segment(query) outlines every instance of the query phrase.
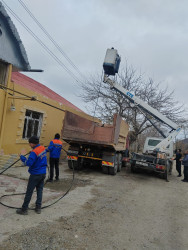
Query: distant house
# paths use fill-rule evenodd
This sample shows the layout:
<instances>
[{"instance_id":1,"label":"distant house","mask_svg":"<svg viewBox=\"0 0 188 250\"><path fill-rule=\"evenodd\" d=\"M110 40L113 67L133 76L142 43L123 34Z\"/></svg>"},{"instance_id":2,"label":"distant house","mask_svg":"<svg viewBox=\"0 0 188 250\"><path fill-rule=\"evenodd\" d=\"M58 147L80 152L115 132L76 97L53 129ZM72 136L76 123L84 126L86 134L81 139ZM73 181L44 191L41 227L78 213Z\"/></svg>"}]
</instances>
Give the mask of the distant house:
<instances>
[{"instance_id":1,"label":"distant house","mask_svg":"<svg viewBox=\"0 0 188 250\"><path fill-rule=\"evenodd\" d=\"M174 149L176 150L177 149L181 149L183 153L187 150L188 150L188 138L185 139L177 140L174 145Z\"/></svg>"},{"instance_id":2,"label":"distant house","mask_svg":"<svg viewBox=\"0 0 188 250\"><path fill-rule=\"evenodd\" d=\"M25 153L29 151L28 138L33 135L36 135L40 137L40 143L46 146L48 145L51 139L53 139L55 133L61 133L65 111L68 110L85 117L92 118L77 107L53 91L42 84L20 73L19 71L30 71L31 69L27 57L26 52L14 25L0 2L0 165L4 166L17 158L19 153Z\"/></svg>"}]
</instances>

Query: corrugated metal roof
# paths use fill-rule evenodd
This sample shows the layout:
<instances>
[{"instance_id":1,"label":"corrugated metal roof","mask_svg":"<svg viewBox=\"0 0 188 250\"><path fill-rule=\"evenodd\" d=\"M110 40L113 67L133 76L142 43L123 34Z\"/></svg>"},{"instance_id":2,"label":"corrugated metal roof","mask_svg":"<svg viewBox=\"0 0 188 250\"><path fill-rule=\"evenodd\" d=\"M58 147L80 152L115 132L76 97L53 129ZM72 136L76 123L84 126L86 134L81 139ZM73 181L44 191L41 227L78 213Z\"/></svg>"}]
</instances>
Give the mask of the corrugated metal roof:
<instances>
[{"instance_id":1,"label":"corrugated metal roof","mask_svg":"<svg viewBox=\"0 0 188 250\"><path fill-rule=\"evenodd\" d=\"M19 70L26 71L30 70L31 68L29 64L29 62L27 56L26 51L21 40L17 30L15 26L11 20L11 19L7 13L1 2L0 3L0 16L6 24L12 34L12 35L14 39L15 45L18 49L20 53L19 54L22 59L23 65L20 66L23 68L19 68ZM6 62L13 64L13 66L17 67L17 65L14 65L13 62L7 61L5 57L0 59L6 60Z\"/></svg>"},{"instance_id":2,"label":"corrugated metal roof","mask_svg":"<svg viewBox=\"0 0 188 250\"><path fill-rule=\"evenodd\" d=\"M36 93L38 93L55 101L63 104L78 111L83 112L83 111L61 96L49 88L42 84L18 72L13 72L12 75L12 81L17 84L26 88Z\"/></svg>"}]
</instances>

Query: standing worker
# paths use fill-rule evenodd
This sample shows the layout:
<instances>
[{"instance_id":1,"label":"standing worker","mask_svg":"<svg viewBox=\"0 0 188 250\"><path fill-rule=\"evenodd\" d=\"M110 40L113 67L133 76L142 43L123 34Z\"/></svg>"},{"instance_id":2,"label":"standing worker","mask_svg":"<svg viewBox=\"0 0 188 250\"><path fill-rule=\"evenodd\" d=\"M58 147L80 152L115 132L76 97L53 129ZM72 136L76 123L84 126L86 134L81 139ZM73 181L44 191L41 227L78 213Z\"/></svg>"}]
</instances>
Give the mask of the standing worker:
<instances>
[{"instance_id":1,"label":"standing worker","mask_svg":"<svg viewBox=\"0 0 188 250\"><path fill-rule=\"evenodd\" d=\"M27 166L29 167L28 172L30 173L30 177L29 178L26 192L23 205L22 204L22 208L16 210L17 213L23 215L27 215L28 213L28 207L34 190L36 187L37 195L35 211L38 214L42 213L41 212L42 197L43 193L44 180L46 176L47 160L45 147L40 145L39 142L39 138L36 136L32 136L29 140L29 144L32 149L33 149L30 153L28 160L25 156L21 155L20 156L21 161Z\"/></svg>"},{"instance_id":2,"label":"standing worker","mask_svg":"<svg viewBox=\"0 0 188 250\"><path fill-rule=\"evenodd\" d=\"M55 168L55 174L56 174L55 178L57 182L59 179L59 160L61 152L62 146L62 142L58 139L60 139L60 134L57 133L52 141L50 141L50 143L47 149L46 148L47 153L49 150L50 154L50 177L48 181L48 182L52 182L53 181L54 173L54 166Z\"/></svg>"},{"instance_id":3,"label":"standing worker","mask_svg":"<svg viewBox=\"0 0 188 250\"><path fill-rule=\"evenodd\" d=\"M176 177L181 177L182 176L181 173L181 160L180 159L182 158L181 149L178 149L176 153L176 156L174 160L176 160L176 169L179 175Z\"/></svg>"},{"instance_id":4,"label":"standing worker","mask_svg":"<svg viewBox=\"0 0 188 250\"><path fill-rule=\"evenodd\" d=\"M186 151L185 151L183 160L182 161L182 165L184 165L184 179L181 181L186 182L188 182L188 150Z\"/></svg>"}]
</instances>

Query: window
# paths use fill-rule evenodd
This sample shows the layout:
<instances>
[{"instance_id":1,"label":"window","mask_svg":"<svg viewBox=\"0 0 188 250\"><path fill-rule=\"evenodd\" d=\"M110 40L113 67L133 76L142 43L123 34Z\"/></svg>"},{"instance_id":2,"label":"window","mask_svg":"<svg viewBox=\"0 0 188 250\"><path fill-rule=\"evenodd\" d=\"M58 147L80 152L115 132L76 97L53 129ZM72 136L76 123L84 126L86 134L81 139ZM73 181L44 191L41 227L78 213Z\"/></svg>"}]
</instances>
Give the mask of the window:
<instances>
[{"instance_id":1,"label":"window","mask_svg":"<svg viewBox=\"0 0 188 250\"><path fill-rule=\"evenodd\" d=\"M162 141L160 140L149 139L148 144L150 146L155 146L157 145ZM169 145L165 148L169 148L171 146Z\"/></svg>"},{"instance_id":2,"label":"window","mask_svg":"<svg viewBox=\"0 0 188 250\"><path fill-rule=\"evenodd\" d=\"M42 122L42 117L43 117L42 113L34 112L36 111L26 110L25 117L23 133L22 138L25 139L29 139L30 137L34 135L40 137Z\"/></svg>"},{"instance_id":3,"label":"window","mask_svg":"<svg viewBox=\"0 0 188 250\"><path fill-rule=\"evenodd\" d=\"M148 144L150 146L155 146L161 142L161 140L159 140L149 139Z\"/></svg>"}]
</instances>

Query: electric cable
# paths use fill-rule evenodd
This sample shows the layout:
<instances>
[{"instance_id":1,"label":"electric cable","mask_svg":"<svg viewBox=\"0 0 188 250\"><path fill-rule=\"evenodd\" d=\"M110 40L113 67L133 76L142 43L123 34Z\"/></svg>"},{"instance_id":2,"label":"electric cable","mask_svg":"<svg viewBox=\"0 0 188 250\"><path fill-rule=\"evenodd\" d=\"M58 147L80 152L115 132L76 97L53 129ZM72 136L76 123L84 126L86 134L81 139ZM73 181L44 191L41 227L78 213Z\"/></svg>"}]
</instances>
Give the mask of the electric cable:
<instances>
[{"instance_id":1,"label":"electric cable","mask_svg":"<svg viewBox=\"0 0 188 250\"><path fill-rule=\"evenodd\" d=\"M73 163L71 158L72 168L73 172L72 181L69 187L65 193L59 198L55 201L48 205L42 206L41 209L47 208L57 203L58 202L68 194L72 187L74 182L75 176L74 164ZM17 209L21 208L20 207L16 207L4 204L1 200L2 199L5 197L13 196L18 195L24 195L27 193L23 192L25 193L18 193L6 195L2 195L0 198L0 204L8 208ZM19 159L16 161L7 168L6 169L6 170L0 173L0 175L15 164L21 159ZM36 210L33 208L27 208L30 210ZM64 149L62 148L65 152L67 154L68 152ZM44 187L47 182L47 180L44 184ZM24 156L28 155L30 152L25 155Z\"/></svg>"},{"instance_id":2,"label":"electric cable","mask_svg":"<svg viewBox=\"0 0 188 250\"><path fill-rule=\"evenodd\" d=\"M28 98L30 99L28 100L35 101L36 101L44 104L53 108L57 109L61 111L65 111L64 112L67 110L60 108L59 108L53 105L43 101L41 101L37 99L32 96L27 95L19 91L14 90L15 93L22 95ZM1 84L0 85L0 89L1 87L4 91L8 90L13 91L13 89L7 87ZM14 95L8 92L8 94L13 96Z\"/></svg>"},{"instance_id":3,"label":"electric cable","mask_svg":"<svg viewBox=\"0 0 188 250\"><path fill-rule=\"evenodd\" d=\"M15 17L18 22L30 33L33 37L47 52L59 65L65 69L70 76L72 76L77 83L81 83L82 85L82 83L75 75L72 71L68 69L66 65L49 49L42 41L36 34L35 36L35 33L23 22L15 13L4 1L5 0L2 0L3 3L11 14Z\"/></svg>"},{"instance_id":4,"label":"electric cable","mask_svg":"<svg viewBox=\"0 0 188 250\"><path fill-rule=\"evenodd\" d=\"M0 176L2 174L14 165L19 161L21 160L19 159L17 160L5 169L1 172L0 171ZM28 155L30 152L24 155L24 156Z\"/></svg>"},{"instance_id":5,"label":"electric cable","mask_svg":"<svg viewBox=\"0 0 188 250\"><path fill-rule=\"evenodd\" d=\"M19 2L26 11L35 22L46 35L49 39L54 45L58 50L65 58L77 72L83 79L86 79L86 77L82 74L78 68L71 60L63 50L52 37L48 32L37 19L34 15L29 9L26 5L22 0L18 0Z\"/></svg>"}]
</instances>

